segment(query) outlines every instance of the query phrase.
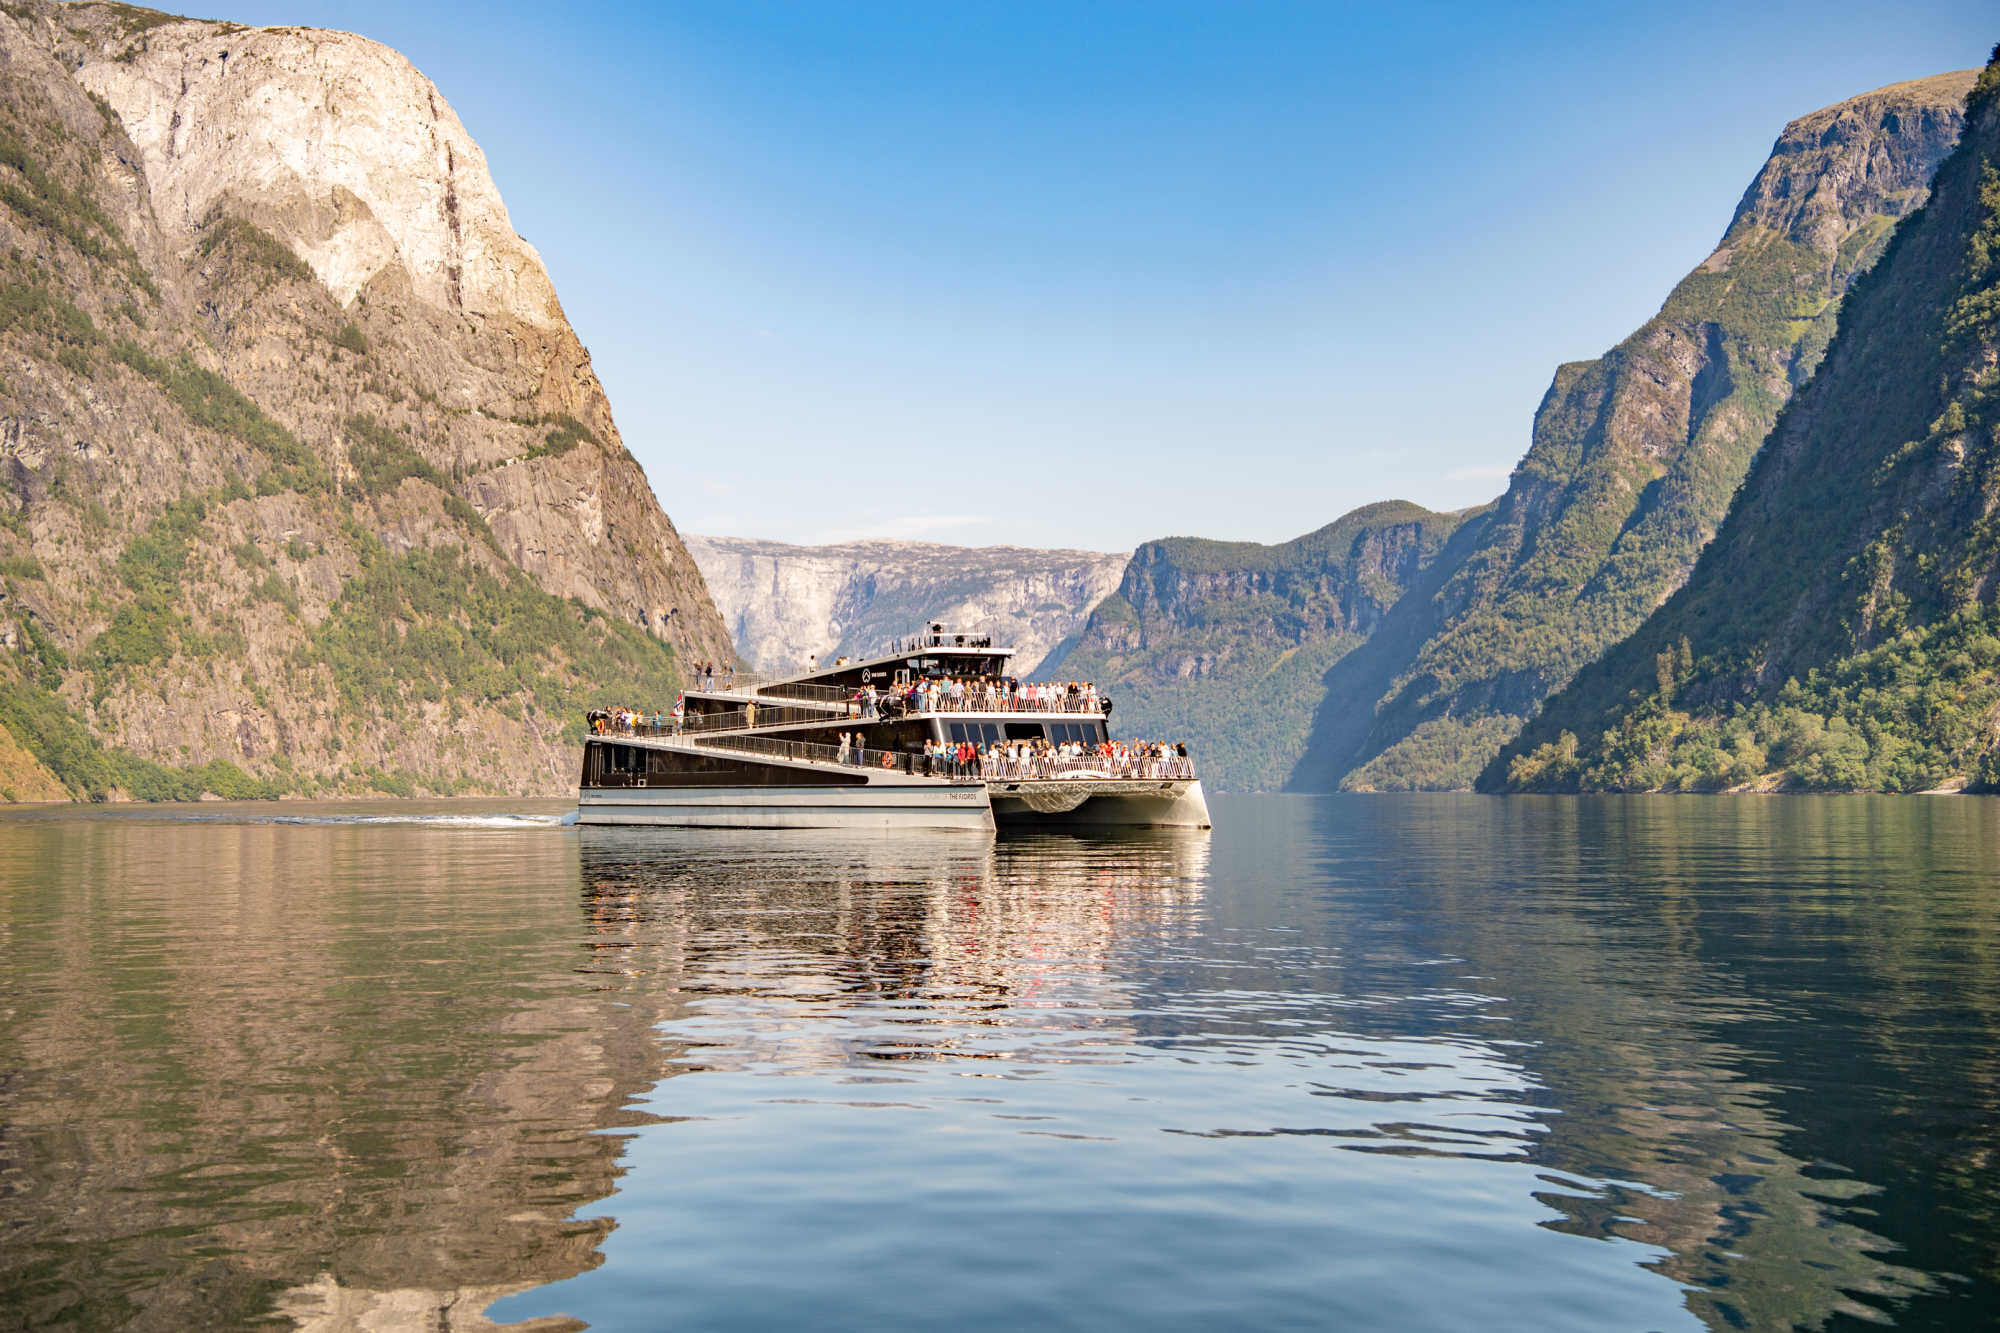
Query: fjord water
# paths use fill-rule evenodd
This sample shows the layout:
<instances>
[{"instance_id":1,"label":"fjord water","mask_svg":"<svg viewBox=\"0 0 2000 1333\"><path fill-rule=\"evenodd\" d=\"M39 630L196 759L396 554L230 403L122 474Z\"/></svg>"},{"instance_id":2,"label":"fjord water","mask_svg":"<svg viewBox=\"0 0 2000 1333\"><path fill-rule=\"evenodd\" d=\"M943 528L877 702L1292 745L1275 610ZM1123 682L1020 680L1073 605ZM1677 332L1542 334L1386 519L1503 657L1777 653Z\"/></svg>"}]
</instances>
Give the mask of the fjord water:
<instances>
[{"instance_id":1,"label":"fjord water","mask_svg":"<svg viewBox=\"0 0 2000 1333\"><path fill-rule=\"evenodd\" d=\"M1062 1326L1617 1329L1983 1326L2000 1297L2000 802L1953 798L1218 798L1213 834L872 837L579 829L534 809L248 807L13 814L0 831L0 1327L168 1329L292 1321L308 1329L663 1328Z\"/></svg>"}]
</instances>

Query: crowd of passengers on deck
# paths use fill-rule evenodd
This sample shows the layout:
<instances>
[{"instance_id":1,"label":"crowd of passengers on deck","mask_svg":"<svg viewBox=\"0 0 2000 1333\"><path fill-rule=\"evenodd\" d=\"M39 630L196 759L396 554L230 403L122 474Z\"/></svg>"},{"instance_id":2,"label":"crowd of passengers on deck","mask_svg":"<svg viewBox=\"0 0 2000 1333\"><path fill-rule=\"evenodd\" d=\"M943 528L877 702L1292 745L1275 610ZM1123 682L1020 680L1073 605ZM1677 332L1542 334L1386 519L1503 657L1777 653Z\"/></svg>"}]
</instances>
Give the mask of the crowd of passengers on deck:
<instances>
[{"instance_id":1,"label":"crowd of passengers on deck","mask_svg":"<svg viewBox=\"0 0 2000 1333\"><path fill-rule=\"evenodd\" d=\"M914 756L913 770L931 776L1009 780L1097 777L1132 779L1168 779L1193 777L1192 765L1185 742L1061 742L1034 740L987 743L926 741L920 755ZM841 732L835 762L844 765L866 766L870 753L864 747L862 734Z\"/></svg>"},{"instance_id":2,"label":"crowd of passengers on deck","mask_svg":"<svg viewBox=\"0 0 2000 1333\"><path fill-rule=\"evenodd\" d=\"M863 717L877 717L885 705L897 713L928 712L1047 712L1096 713L1109 711L1109 699L1088 682L1023 682L1013 678L979 677L972 678L934 677L879 692L867 686L855 698Z\"/></svg>"},{"instance_id":3,"label":"crowd of passengers on deck","mask_svg":"<svg viewBox=\"0 0 2000 1333\"><path fill-rule=\"evenodd\" d=\"M677 719L670 715L658 712L646 712L617 706L609 708L588 710L586 720L590 732L597 735L619 734L624 735L651 734L663 734L672 729Z\"/></svg>"}]
</instances>

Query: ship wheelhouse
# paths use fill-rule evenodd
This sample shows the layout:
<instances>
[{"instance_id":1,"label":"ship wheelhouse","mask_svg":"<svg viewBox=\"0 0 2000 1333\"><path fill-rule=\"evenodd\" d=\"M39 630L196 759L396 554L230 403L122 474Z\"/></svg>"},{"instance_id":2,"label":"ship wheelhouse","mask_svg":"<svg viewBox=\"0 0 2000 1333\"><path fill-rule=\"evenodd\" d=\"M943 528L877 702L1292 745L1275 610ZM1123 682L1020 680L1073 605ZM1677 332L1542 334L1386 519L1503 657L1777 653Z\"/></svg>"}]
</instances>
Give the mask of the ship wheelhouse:
<instances>
[{"instance_id":1,"label":"ship wheelhouse","mask_svg":"<svg viewBox=\"0 0 2000 1333\"><path fill-rule=\"evenodd\" d=\"M1106 723L1101 717L1045 716L1015 713L966 716L948 713L931 715L934 727L931 739L949 744L968 742L981 747L998 743L1045 740L1052 744L1077 743L1094 746L1107 740Z\"/></svg>"}]
</instances>

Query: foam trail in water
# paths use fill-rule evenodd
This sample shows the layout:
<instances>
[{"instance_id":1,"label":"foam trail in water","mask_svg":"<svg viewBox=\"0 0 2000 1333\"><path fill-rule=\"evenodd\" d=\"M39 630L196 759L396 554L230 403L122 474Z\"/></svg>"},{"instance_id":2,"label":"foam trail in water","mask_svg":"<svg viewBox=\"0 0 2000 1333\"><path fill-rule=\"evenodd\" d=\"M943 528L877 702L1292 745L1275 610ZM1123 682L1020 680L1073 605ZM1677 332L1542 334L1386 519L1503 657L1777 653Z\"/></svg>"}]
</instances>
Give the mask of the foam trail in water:
<instances>
[{"instance_id":1,"label":"foam trail in water","mask_svg":"<svg viewBox=\"0 0 2000 1333\"><path fill-rule=\"evenodd\" d=\"M497 813L473 815L432 814L382 815L342 814L305 815L273 815L246 821L290 825L333 826L353 825L358 826L392 825L399 826L423 826L456 829L518 829L572 827L577 821L576 811L559 814L519 814Z\"/></svg>"}]
</instances>

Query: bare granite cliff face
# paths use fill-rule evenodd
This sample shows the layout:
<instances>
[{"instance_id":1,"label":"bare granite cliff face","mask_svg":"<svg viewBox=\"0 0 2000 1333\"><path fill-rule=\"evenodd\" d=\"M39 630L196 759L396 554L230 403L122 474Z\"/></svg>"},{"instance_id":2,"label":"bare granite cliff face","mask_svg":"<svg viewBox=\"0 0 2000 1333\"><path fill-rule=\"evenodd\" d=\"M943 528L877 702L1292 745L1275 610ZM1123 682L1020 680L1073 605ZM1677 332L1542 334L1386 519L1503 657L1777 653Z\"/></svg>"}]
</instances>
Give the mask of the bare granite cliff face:
<instances>
[{"instance_id":1,"label":"bare granite cliff face","mask_svg":"<svg viewBox=\"0 0 2000 1333\"><path fill-rule=\"evenodd\" d=\"M138 151L152 213L169 246L198 241L219 217L253 223L305 261L336 302L360 317L363 334L391 342L418 384L447 411L465 414L449 452L483 471L468 493L513 559L549 590L644 624L666 640L713 654L726 643L691 562L618 437L608 402L535 249L515 233L481 151L434 85L397 52L353 34L301 28L259 29L179 19L131 36L129 10L80 4L65 9L59 54L79 60L75 81L110 105ZM574 417L597 438L570 457L531 466L494 467L523 451L494 424ZM264 366L272 395L283 398L288 364Z\"/></svg>"},{"instance_id":2,"label":"bare granite cliff face","mask_svg":"<svg viewBox=\"0 0 2000 1333\"><path fill-rule=\"evenodd\" d=\"M813 548L763 540L688 535L686 542L733 631L742 657L760 670L802 669L811 655L859 654L932 621L993 632L999 641L1017 648L1016 670L1029 673L1082 624L1089 610L1117 587L1127 559L1124 554L1003 547L972 548L884 539Z\"/></svg>"},{"instance_id":3,"label":"bare granite cliff face","mask_svg":"<svg viewBox=\"0 0 2000 1333\"><path fill-rule=\"evenodd\" d=\"M515 235L481 153L437 89L396 52L350 34L193 21L119 5L24 2L0 9L0 468L4 468L0 720L35 759L0 790L165 795L421 790L560 791L574 783L562 738L582 704L612 695L643 703L676 686L675 656L726 657L729 639L698 572L619 437L608 401L532 247Z\"/></svg>"}]
</instances>

